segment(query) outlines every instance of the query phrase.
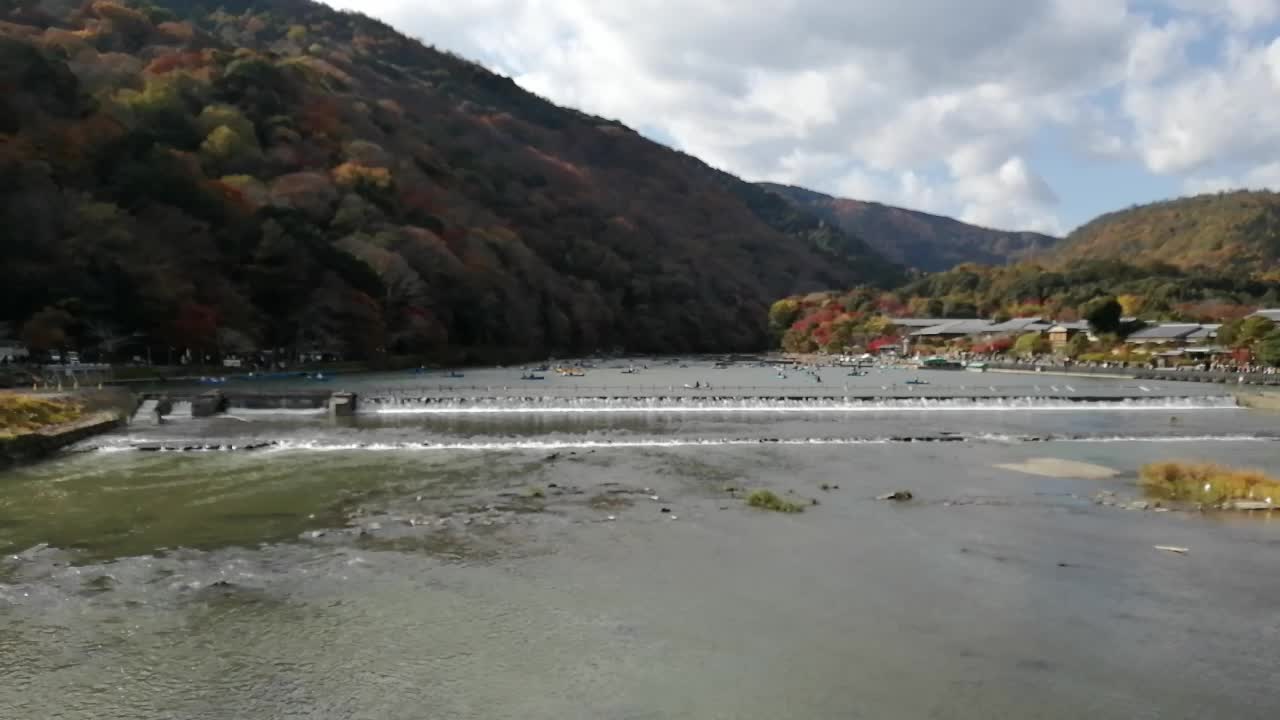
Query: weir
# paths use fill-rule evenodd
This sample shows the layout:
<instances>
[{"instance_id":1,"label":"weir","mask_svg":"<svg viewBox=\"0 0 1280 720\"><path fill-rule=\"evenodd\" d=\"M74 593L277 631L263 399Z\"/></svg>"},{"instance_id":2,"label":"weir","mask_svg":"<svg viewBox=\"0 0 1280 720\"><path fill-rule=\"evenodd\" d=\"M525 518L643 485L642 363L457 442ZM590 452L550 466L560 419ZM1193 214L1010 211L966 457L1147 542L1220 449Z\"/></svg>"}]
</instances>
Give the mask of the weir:
<instances>
[{"instance_id":1,"label":"weir","mask_svg":"<svg viewBox=\"0 0 1280 720\"><path fill-rule=\"evenodd\" d=\"M328 390L284 390L267 392L227 390L208 391L192 389L171 391L150 391L140 395L141 402L158 401L166 398L175 403L208 403L213 398L221 398L224 402L220 404L222 410L246 409L263 410L279 409L284 410L319 410L327 408L333 392Z\"/></svg>"},{"instance_id":2,"label":"weir","mask_svg":"<svg viewBox=\"0 0 1280 720\"><path fill-rule=\"evenodd\" d=\"M909 390L900 386L814 392L785 388L699 390L652 388L647 394L635 388L619 388L614 392L588 388L547 388L539 393L498 387L402 388L361 393L325 390L235 391L148 393L142 395L135 419L144 422L155 417L158 407L167 418L197 418L241 411L326 414L333 418L373 415L457 413L618 413L662 412L691 413L811 412L816 413L898 412L927 410L958 411L1203 410L1235 409L1242 406L1232 395L1167 394L1141 387L1073 394L1063 387L1026 388L1016 387L987 388L925 387Z\"/></svg>"},{"instance_id":3,"label":"weir","mask_svg":"<svg viewBox=\"0 0 1280 720\"><path fill-rule=\"evenodd\" d=\"M362 399L362 412L387 415L503 413L830 413L948 411L973 412L1010 411L1108 411L1228 410L1240 407L1230 396L1134 397L1059 396L1013 397L880 396L875 398L835 396L813 397L765 397L761 398L660 396L654 397L590 397L526 396L514 397L488 396L475 397L431 398L427 397L369 398Z\"/></svg>"}]
</instances>

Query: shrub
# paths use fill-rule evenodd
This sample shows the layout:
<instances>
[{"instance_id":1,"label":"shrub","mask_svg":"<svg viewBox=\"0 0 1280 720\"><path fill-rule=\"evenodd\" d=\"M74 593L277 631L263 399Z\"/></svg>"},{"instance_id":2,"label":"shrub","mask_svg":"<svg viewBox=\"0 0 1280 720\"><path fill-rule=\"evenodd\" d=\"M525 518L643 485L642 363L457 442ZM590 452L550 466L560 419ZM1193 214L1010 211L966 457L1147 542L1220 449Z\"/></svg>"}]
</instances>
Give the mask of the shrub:
<instances>
[{"instance_id":1,"label":"shrub","mask_svg":"<svg viewBox=\"0 0 1280 720\"><path fill-rule=\"evenodd\" d=\"M804 506L781 498L770 490L755 490L747 498L747 504L752 507L783 513L804 513Z\"/></svg>"},{"instance_id":2,"label":"shrub","mask_svg":"<svg viewBox=\"0 0 1280 720\"><path fill-rule=\"evenodd\" d=\"M1161 462L1144 465L1140 470L1140 478L1145 486L1156 493L1174 500L1214 505L1234 500L1265 500L1271 497L1280 503L1280 481L1259 470L1251 469L1238 469L1212 463Z\"/></svg>"}]
</instances>

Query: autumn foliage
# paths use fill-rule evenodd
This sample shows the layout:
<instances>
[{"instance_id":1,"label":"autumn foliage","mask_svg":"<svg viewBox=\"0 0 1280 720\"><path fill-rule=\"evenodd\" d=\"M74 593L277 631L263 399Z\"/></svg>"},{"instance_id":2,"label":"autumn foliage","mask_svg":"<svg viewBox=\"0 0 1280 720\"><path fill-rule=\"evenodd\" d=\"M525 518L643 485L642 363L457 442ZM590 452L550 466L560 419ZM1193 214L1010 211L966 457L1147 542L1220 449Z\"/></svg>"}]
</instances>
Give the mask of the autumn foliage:
<instances>
[{"instance_id":1,"label":"autumn foliage","mask_svg":"<svg viewBox=\"0 0 1280 720\"><path fill-rule=\"evenodd\" d=\"M304 0L95 0L91 3L24 0L0 5L0 321L30 331L41 346L106 352L106 336L130 339L109 345L125 356L170 348L216 354L236 346L374 358L399 353L482 359L577 353L616 348L670 352L757 349L769 346L767 307L777 297L870 281L896 282L902 274L860 242L759 188L654 143L614 122L557 107L478 66L405 37L378 21Z\"/></svg>"}]
</instances>

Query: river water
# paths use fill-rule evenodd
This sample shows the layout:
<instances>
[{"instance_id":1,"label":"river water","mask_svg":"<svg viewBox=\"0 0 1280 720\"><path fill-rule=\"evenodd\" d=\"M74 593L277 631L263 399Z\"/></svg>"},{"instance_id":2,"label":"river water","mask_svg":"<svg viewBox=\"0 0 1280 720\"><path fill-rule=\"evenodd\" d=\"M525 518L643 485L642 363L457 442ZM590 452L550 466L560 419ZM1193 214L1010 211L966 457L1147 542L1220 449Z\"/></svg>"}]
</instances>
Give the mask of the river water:
<instances>
[{"instance_id":1,"label":"river water","mask_svg":"<svg viewBox=\"0 0 1280 720\"><path fill-rule=\"evenodd\" d=\"M1121 504L1141 496L1135 473L1144 462L1172 458L1213 460L1280 471L1277 417L1236 408L1220 387L973 373L924 372L928 385L904 385L915 374L823 372L822 392L811 375L753 367L719 370L691 361L624 375L615 368L521 384L518 371L494 369L452 378L403 374L334 379L370 400L356 419L338 422L318 413L239 410L208 420L140 418L125 431L90 441L51 461L0 476L0 718L1079 718L1272 718L1280 696L1280 517L1144 512L1094 504L1095 495L1112 491ZM1107 466L1119 474L1103 479L1041 476L1001 466L1048 458ZM752 510L742 498L760 487L809 506L797 516ZM737 399L728 387L774 388L767 399ZM877 494L911 489L910 503L877 502ZM1154 545L1187 546L1186 556L1157 551Z\"/></svg>"}]
</instances>

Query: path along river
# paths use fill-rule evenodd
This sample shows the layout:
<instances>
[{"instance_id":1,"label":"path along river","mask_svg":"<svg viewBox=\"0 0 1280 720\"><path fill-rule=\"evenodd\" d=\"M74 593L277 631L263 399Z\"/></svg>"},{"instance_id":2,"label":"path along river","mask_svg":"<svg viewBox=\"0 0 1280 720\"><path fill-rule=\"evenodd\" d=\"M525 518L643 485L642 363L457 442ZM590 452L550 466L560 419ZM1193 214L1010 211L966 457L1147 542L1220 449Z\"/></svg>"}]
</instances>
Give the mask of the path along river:
<instances>
[{"instance_id":1,"label":"path along river","mask_svg":"<svg viewBox=\"0 0 1280 720\"><path fill-rule=\"evenodd\" d=\"M624 375L617 366L592 369L585 378L520 381L520 370L475 371L457 379L406 374L341 378L331 382L370 399L356 419L342 423L317 413L236 411L211 419L138 420L125 432L93 440L49 462L0 474L0 718L1080 718L1273 718L1280 695L1280 517L1141 512L1093 504L1100 491L1137 499L1136 470L1144 462L1169 458L1216 460L1280 471L1278 416L1240 409L1216 387L971 373L921 372L930 385L904 385L915 373L822 371L825 400L776 399L814 393L819 382L805 372L651 363L652 369ZM1107 479L1041 476L1000 467L1042 457L1114 467ZM741 498L759 487L810 506L798 516L752 511ZM915 492L911 503L877 503L875 496L901 488ZM777 387L744 400L717 387ZM1187 546L1187 555L1162 553L1154 545Z\"/></svg>"}]
</instances>

